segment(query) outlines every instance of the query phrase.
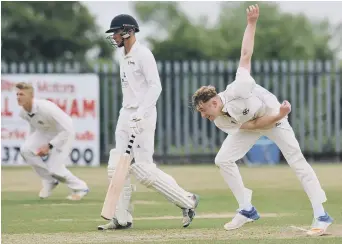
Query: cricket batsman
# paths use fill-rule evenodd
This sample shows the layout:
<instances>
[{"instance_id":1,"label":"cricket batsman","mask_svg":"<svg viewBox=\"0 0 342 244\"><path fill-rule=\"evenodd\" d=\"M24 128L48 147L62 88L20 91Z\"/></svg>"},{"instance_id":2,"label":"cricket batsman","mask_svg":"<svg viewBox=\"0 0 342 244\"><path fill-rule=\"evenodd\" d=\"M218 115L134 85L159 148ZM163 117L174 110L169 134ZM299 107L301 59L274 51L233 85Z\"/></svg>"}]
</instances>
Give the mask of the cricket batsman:
<instances>
[{"instance_id":1,"label":"cricket batsman","mask_svg":"<svg viewBox=\"0 0 342 244\"><path fill-rule=\"evenodd\" d=\"M67 184L72 193L66 199L73 200L79 200L88 194L89 189L86 183L75 176L66 168L65 163L69 156L72 144L74 140L75 134L71 118L55 104L47 100L34 98L34 89L31 84L21 82L16 84L17 92L17 98L18 104L22 107L19 114L20 117L28 122L30 127L29 135L21 147L20 152L24 160L32 167L42 180L43 187L39 193L39 197L43 199L47 198L51 195L54 188L61 182ZM49 154L49 159L46 164L41 158Z\"/></svg>"},{"instance_id":2,"label":"cricket batsman","mask_svg":"<svg viewBox=\"0 0 342 244\"><path fill-rule=\"evenodd\" d=\"M252 191L244 186L239 170L235 162L244 156L261 136L266 136L277 144L288 163L299 179L312 205L314 218L311 229L306 234L313 236L323 235L333 220L324 209L323 204L327 199L325 194L315 173L302 154L300 147L293 130L286 117L292 108L287 101L280 105L276 96L256 83L250 74L252 53L254 48L254 39L259 12L259 5L251 5L247 10L247 26L243 37L240 61L235 80L227 86L225 91L217 93L213 86L203 86L193 94L193 106L200 112L202 117L214 122L216 126L228 134L215 159L215 164L220 168L220 172L239 204L238 212L232 220L224 225L225 230L231 230L239 228L246 223L259 219L259 215L256 209L251 203Z\"/></svg>"},{"instance_id":3,"label":"cricket batsman","mask_svg":"<svg viewBox=\"0 0 342 244\"><path fill-rule=\"evenodd\" d=\"M132 132L136 135L131 154L135 161L130 167L130 172L126 178L124 187L117 204L114 218L107 224L98 226L98 230L119 229L126 229L132 227L133 220L130 205L132 190L131 179L130 174L133 174L139 182L147 187L154 189L163 195L182 210L183 216L183 227L189 226L195 215L195 209L200 201L198 196L185 190L179 186L173 177L160 170L153 161L155 133L157 116L156 103L162 90L161 84L156 62L154 56L151 51L136 40L135 33L139 32L139 27L137 21L130 15L122 14L113 18L110 25L110 29L105 32L111 34L108 38L112 45L121 49L120 70L120 74L123 99L115 134L116 147L110 151L110 155L108 165L108 177L110 181L116 169L116 165L120 159L120 155L124 154Z\"/></svg>"}]
</instances>

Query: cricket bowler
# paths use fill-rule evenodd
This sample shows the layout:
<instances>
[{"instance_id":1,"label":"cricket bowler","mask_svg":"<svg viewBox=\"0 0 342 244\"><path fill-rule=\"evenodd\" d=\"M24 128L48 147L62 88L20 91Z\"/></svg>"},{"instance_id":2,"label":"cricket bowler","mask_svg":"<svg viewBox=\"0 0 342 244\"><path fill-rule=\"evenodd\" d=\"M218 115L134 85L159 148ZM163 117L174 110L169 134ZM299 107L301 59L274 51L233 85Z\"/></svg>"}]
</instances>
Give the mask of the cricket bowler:
<instances>
[{"instance_id":1,"label":"cricket bowler","mask_svg":"<svg viewBox=\"0 0 342 244\"><path fill-rule=\"evenodd\" d=\"M28 122L30 127L29 135L21 147L20 152L23 158L35 171L42 180L43 187L39 193L39 197L43 199L47 198L51 195L54 188L61 182L67 184L72 193L66 199L73 200L81 200L84 196L88 194L89 189L86 183L75 176L66 168L65 163L68 159L74 139L75 135L71 117L69 116L56 105L52 102L47 100L34 98L34 89L31 84L21 82L16 84L18 105L22 107L19 114L20 117ZM48 155L49 159L46 163L41 158Z\"/></svg>"},{"instance_id":2,"label":"cricket bowler","mask_svg":"<svg viewBox=\"0 0 342 244\"><path fill-rule=\"evenodd\" d=\"M227 86L225 91L217 93L213 86L204 86L195 92L192 99L193 105L202 117L214 122L216 126L228 134L215 159L215 164L220 168L220 172L239 204L238 212L232 220L224 225L225 230L231 230L239 228L246 223L259 219L259 215L256 209L251 203L252 191L244 186L239 170L235 162L244 156L261 136L266 136L276 143L290 166L294 171L301 183L312 205L314 218L311 229L306 233L311 236L323 235L333 220L324 209L323 204L327 199L325 194L315 173L302 154L300 147L293 130L286 118L291 109L290 104L286 101L281 105L276 96L256 83L250 74L252 53L254 48L254 39L259 12L259 5L252 5L247 10L247 26L243 37L240 61L236 74L235 80Z\"/></svg>"},{"instance_id":3,"label":"cricket bowler","mask_svg":"<svg viewBox=\"0 0 342 244\"><path fill-rule=\"evenodd\" d=\"M98 226L98 230L119 229L126 229L132 227L133 218L132 215L132 210L130 206L132 191L131 179L130 175L133 174L139 182L149 188L153 188L181 209L183 214L183 227L189 226L195 215L195 209L200 201L198 196L185 190L179 186L173 177L160 170L153 161L154 145L157 114L156 103L161 93L162 89L156 62L154 56L150 50L136 40L135 33L139 32L139 27L137 21L130 15L122 14L113 18L110 25L110 29L105 33L111 33L108 39L114 47L121 48L120 67L120 74L123 99L119 117L117 123L115 134L116 147L110 151L110 155L108 165L108 177L110 181L116 169L116 165L120 159L120 155L124 154L132 132L136 135L132 150L131 157L135 161L130 167L130 172L126 178L124 187L117 204L114 218L107 224Z\"/></svg>"}]
</instances>

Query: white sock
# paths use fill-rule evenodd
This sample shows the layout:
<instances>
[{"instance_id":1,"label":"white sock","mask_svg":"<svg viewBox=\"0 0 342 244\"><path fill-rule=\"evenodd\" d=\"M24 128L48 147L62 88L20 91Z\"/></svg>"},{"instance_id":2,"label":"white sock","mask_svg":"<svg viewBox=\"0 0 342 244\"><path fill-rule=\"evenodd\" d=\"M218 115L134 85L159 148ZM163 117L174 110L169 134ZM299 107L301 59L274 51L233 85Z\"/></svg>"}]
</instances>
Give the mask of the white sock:
<instances>
[{"instance_id":1,"label":"white sock","mask_svg":"<svg viewBox=\"0 0 342 244\"><path fill-rule=\"evenodd\" d=\"M244 191L244 202L243 204L239 204L240 209L243 209L247 211L251 211L253 207L252 202L251 204L252 195L252 191L249 189L245 188Z\"/></svg>"},{"instance_id":2,"label":"white sock","mask_svg":"<svg viewBox=\"0 0 342 244\"><path fill-rule=\"evenodd\" d=\"M251 211L253 207L251 203L247 204L246 203L243 209L247 211Z\"/></svg>"},{"instance_id":3,"label":"white sock","mask_svg":"<svg viewBox=\"0 0 342 244\"><path fill-rule=\"evenodd\" d=\"M323 216L325 215L325 211L323 205L321 204L316 204L312 206L313 208L314 214L314 218L319 218L317 217Z\"/></svg>"}]
</instances>

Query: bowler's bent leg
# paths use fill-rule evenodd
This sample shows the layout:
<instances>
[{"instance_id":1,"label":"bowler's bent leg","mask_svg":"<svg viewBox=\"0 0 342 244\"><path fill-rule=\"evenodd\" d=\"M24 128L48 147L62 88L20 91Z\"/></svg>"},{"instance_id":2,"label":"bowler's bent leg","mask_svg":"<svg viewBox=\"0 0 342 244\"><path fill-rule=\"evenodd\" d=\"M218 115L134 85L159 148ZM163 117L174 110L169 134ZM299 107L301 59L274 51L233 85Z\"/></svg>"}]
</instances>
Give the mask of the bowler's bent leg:
<instances>
[{"instance_id":1,"label":"bowler's bent leg","mask_svg":"<svg viewBox=\"0 0 342 244\"><path fill-rule=\"evenodd\" d=\"M260 134L255 132L244 131L240 131L237 133L232 135L228 135L220 149L215 159L215 164L220 168L220 172L225 181L231 190L239 205L239 213L233 218L231 222L225 224L224 228L227 230L231 230L239 228L246 223L260 218L256 210L252 205L251 201L252 195L252 190L245 188L242 178L237 165L235 162L243 157L249 150L253 146L260 136Z\"/></svg>"}]
</instances>

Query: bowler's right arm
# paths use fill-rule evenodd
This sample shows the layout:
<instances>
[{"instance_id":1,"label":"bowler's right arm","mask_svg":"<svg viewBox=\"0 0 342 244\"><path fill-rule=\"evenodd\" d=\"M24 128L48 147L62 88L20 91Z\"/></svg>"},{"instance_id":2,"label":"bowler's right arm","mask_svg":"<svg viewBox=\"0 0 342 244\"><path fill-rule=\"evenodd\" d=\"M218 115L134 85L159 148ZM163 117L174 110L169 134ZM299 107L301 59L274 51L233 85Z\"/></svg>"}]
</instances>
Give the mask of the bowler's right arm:
<instances>
[{"instance_id":1,"label":"bowler's right arm","mask_svg":"<svg viewBox=\"0 0 342 244\"><path fill-rule=\"evenodd\" d=\"M241 54L240 58L239 67L236 74L236 78L234 84L234 95L238 97L246 98L250 95L256 84L255 80L251 77L250 73L251 67L251 60L253 53L254 47L254 43L257 21L259 14L259 9L258 5L251 5L247 10L247 26L244 33L242 43L241 50Z\"/></svg>"}]
</instances>

